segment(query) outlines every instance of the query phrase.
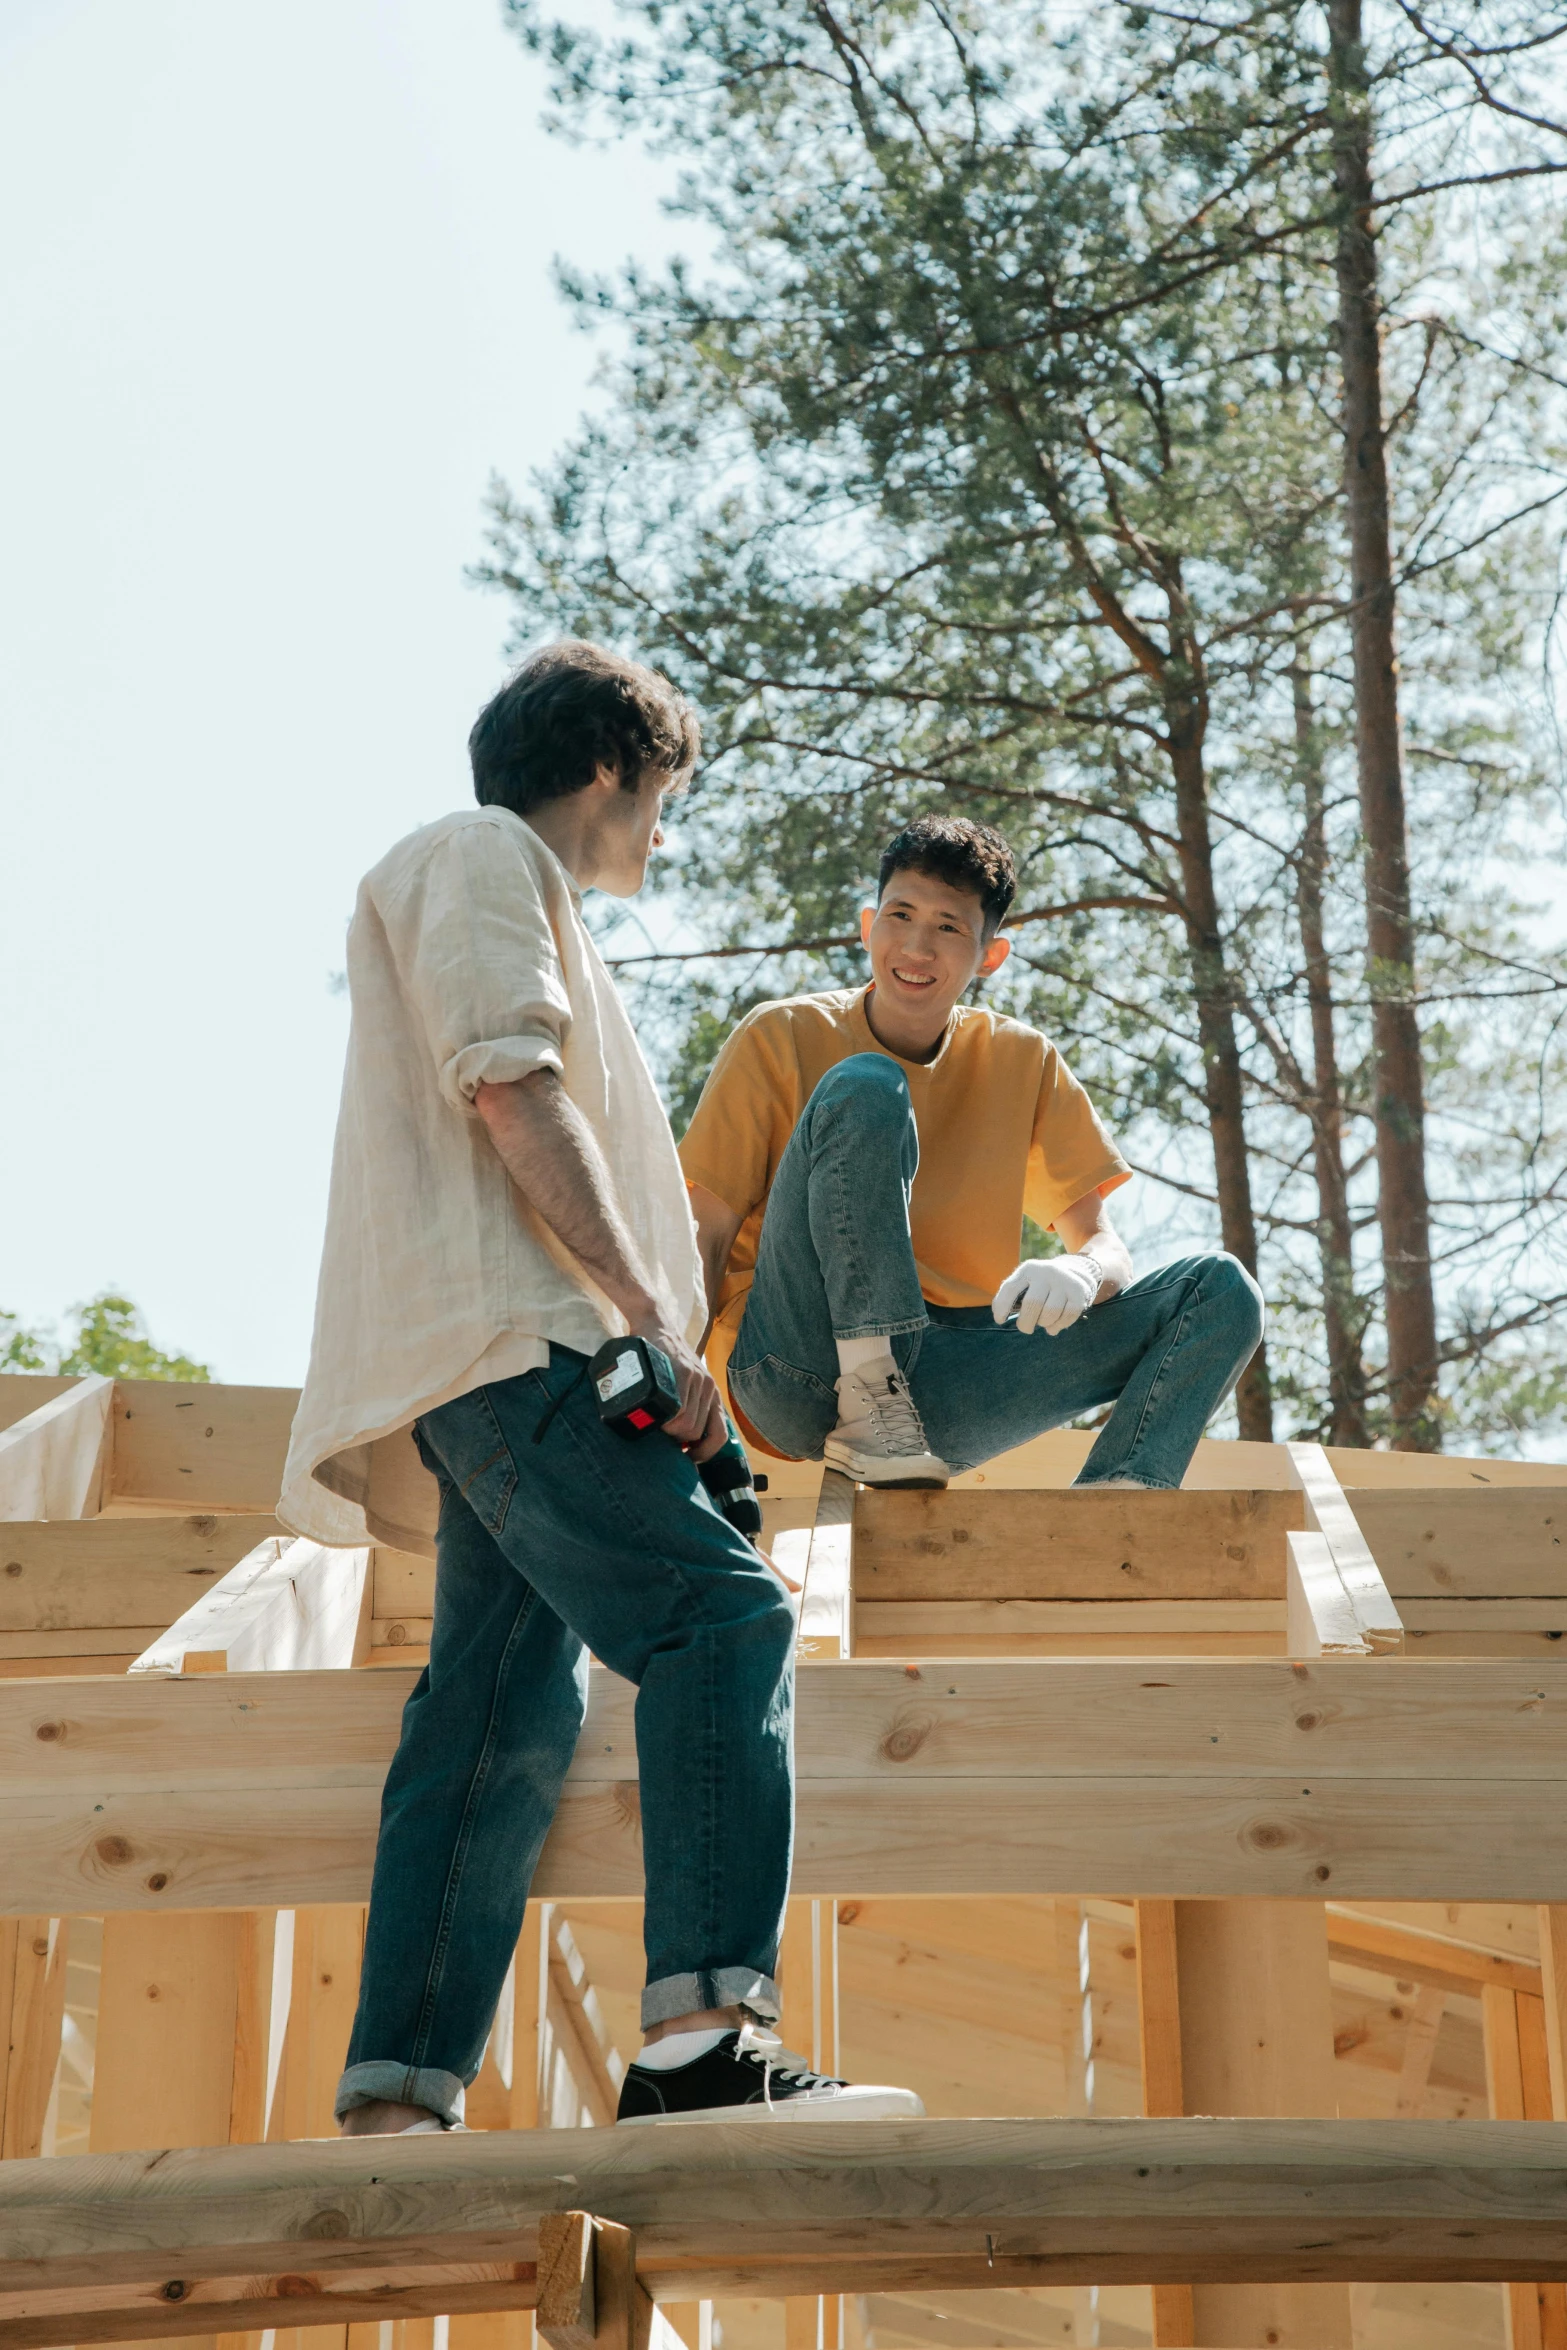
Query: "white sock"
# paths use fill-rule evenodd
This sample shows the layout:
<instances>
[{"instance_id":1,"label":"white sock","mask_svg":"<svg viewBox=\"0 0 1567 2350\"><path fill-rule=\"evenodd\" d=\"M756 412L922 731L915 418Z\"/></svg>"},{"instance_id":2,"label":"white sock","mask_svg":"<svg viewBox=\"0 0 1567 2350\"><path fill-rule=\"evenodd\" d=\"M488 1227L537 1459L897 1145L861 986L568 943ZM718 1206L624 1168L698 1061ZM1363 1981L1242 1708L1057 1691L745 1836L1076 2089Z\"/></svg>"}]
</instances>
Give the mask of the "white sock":
<instances>
[{"instance_id":1,"label":"white sock","mask_svg":"<svg viewBox=\"0 0 1567 2350\"><path fill-rule=\"evenodd\" d=\"M655 2043L645 2045L635 2061L640 2068L658 2071L678 2068L699 2058L717 2046L732 2027L695 2029L665 2036Z\"/></svg>"},{"instance_id":2,"label":"white sock","mask_svg":"<svg viewBox=\"0 0 1567 2350\"><path fill-rule=\"evenodd\" d=\"M1086 1487L1081 1479L1074 1481L1079 1489L1098 1490L1128 1490L1145 1491L1153 1490L1139 1480L1124 1476L1089 1481Z\"/></svg>"},{"instance_id":3,"label":"white sock","mask_svg":"<svg viewBox=\"0 0 1567 2350\"><path fill-rule=\"evenodd\" d=\"M879 1362L893 1360L891 1341L885 1335L860 1338L840 1338L835 1341L841 1376L860 1372Z\"/></svg>"}]
</instances>

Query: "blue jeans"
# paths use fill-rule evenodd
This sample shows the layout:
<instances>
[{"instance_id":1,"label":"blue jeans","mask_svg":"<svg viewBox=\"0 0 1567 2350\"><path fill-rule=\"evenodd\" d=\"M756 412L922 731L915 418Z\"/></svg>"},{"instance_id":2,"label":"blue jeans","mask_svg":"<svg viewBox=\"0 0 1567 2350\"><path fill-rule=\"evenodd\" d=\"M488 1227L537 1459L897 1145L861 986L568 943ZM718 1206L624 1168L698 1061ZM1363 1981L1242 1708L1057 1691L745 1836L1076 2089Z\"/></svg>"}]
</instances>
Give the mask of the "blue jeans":
<instances>
[{"instance_id":1,"label":"blue jeans","mask_svg":"<svg viewBox=\"0 0 1567 2350\"><path fill-rule=\"evenodd\" d=\"M431 1660L410 1695L383 1797L360 1995L336 2112L383 2098L422 2105L446 2121L460 2120L520 1930L526 1894L584 1721L589 1651L634 1685L646 1884L644 2024L734 2003L769 2021L779 2013L774 1973L791 1868L794 1617L779 1581L715 1508L680 1446L656 1432L629 1442L603 1427L578 1353L552 1346L549 1367L478 1389L424 1416L415 1434L441 1488ZM541 1443L534 1433L554 1400L562 1398Z\"/></svg>"},{"instance_id":2,"label":"blue jeans","mask_svg":"<svg viewBox=\"0 0 1567 2350\"><path fill-rule=\"evenodd\" d=\"M732 1395L753 1425L780 1453L817 1459L837 1418L835 1339L885 1335L906 1374L932 1449L958 1473L1083 1414L1114 1404L1077 1481L1086 1484L1123 1477L1152 1488L1178 1488L1209 1416L1231 1391L1262 1336L1263 1302L1258 1286L1236 1259L1218 1252L1180 1258L1130 1285L1054 1337L994 1323L989 1307L941 1308L922 1297L909 1230L908 1205L918 1161L917 1133L905 1077L892 1059L865 1053L841 1062L815 1087L783 1155L766 1207L754 1279L728 1370Z\"/></svg>"}]
</instances>

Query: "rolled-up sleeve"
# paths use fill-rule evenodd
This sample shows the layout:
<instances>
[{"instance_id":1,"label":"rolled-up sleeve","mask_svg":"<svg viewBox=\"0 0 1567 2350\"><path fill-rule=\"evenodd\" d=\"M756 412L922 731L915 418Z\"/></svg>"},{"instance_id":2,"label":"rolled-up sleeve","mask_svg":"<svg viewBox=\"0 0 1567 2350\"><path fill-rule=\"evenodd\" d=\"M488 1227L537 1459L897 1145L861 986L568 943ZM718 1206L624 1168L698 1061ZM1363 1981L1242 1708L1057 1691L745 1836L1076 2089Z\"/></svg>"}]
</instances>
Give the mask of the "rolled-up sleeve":
<instances>
[{"instance_id":1,"label":"rolled-up sleeve","mask_svg":"<svg viewBox=\"0 0 1567 2350\"><path fill-rule=\"evenodd\" d=\"M514 1082L546 1067L560 1073L571 1011L558 945L534 876L504 829L481 824L452 832L422 869L398 925L405 983L427 1040L442 1097L455 1109L468 1109L480 1084Z\"/></svg>"}]
</instances>

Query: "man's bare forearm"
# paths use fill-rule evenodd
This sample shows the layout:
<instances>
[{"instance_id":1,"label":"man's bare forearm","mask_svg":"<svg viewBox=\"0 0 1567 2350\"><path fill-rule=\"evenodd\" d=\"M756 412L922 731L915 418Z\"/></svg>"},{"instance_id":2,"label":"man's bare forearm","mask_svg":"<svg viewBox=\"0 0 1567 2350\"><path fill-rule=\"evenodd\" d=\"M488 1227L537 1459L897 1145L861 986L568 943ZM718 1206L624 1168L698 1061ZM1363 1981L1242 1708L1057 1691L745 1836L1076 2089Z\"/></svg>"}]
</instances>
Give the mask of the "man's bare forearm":
<instances>
[{"instance_id":1,"label":"man's bare forearm","mask_svg":"<svg viewBox=\"0 0 1567 2350\"><path fill-rule=\"evenodd\" d=\"M633 1328L656 1317L659 1309L651 1281L615 1195L613 1180L595 1137L553 1070L541 1070L520 1081L478 1087L474 1104L514 1185Z\"/></svg>"}]
</instances>

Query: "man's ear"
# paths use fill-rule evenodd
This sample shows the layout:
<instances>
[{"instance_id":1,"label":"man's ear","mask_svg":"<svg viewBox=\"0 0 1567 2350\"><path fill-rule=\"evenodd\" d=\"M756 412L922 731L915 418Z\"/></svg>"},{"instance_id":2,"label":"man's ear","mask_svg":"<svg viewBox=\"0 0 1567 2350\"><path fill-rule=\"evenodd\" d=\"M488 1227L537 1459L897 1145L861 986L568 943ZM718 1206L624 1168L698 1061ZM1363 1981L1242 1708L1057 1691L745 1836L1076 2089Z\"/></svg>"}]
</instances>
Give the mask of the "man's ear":
<instances>
[{"instance_id":1,"label":"man's ear","mask_svg":"<svg viewBox=\"0 0 1567 2350\"><path fill-rule=\"evenodd\" d=\"M979 964L978 976L989 976L1001 967L1010 955L1012 943L1008 936L998 933L985 949Z\"/></svg>"},{"instance_id":2,"label":"man's ear","mask_svg":"<svg viewBox=\"0 0 1567 2350\"><path fill-rule=\"evenodd\" d=\"M860 929L862 944L868 949L870 941L870 934L877 910L873 905L867 905L861 908Z\"/></svg>"}]
</instances>

